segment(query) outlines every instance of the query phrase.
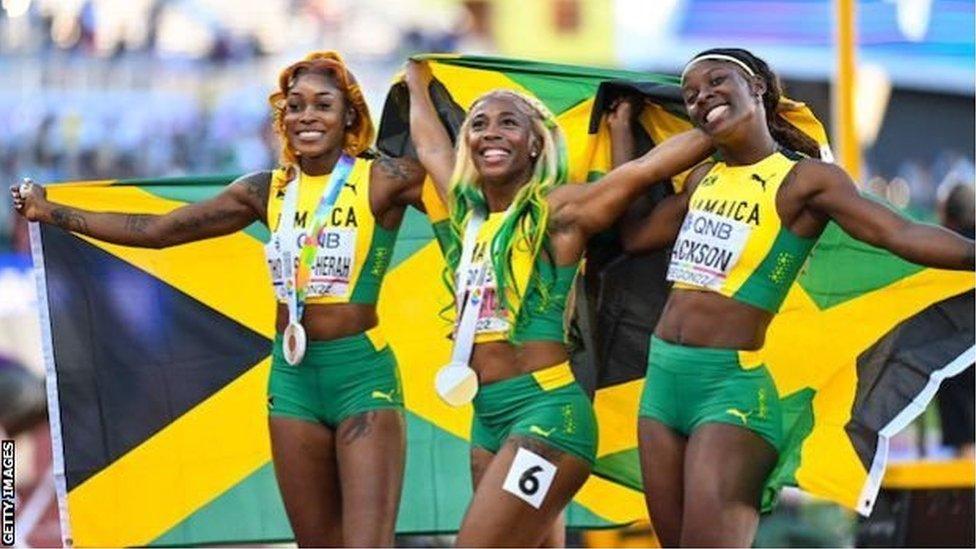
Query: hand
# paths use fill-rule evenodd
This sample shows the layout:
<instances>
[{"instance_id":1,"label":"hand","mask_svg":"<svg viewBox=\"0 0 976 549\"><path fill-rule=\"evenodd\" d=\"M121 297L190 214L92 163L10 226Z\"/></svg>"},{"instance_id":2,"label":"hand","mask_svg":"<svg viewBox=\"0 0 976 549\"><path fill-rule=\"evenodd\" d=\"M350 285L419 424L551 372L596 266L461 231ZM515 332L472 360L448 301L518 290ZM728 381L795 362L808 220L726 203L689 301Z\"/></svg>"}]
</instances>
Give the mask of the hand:
<instances>
[{"instance_id":1,"label":"hand","mask_svg":"<svg viewBox=\"0 0 976 549\"><path fill-rule=\"evenodd\" d=\"M611 130L630 128L632 123L637 119L643 107L643 99L635 95L622 95L617 98L611 103L607 117L607 123Z\"/></svg>"},{"instance_id":2,"label":"hand","mask_svg":"<svg viewBox=\"0 0 976 549\"><path fill-rule=\"evenodd\" d=\"M47 204L46 197L46 190L42 187L34 183L29 179L25 179L23 183L16 185L11 185L10 190L13 200L14 209L29 221L36 221L40 220L42 208Z\"/></svg>"},{"instance_id":3,"label":"hand","mask_svg":"<svg viewBox=\"0 0 976 549\"><path fill-rule=\"evenodd\" d=\"M419 87L425 91L433 78L429 65L427 61L410 59L406 62L405 71L405 80L408 86L413 87Z\"/></svg>"}]
</instances>

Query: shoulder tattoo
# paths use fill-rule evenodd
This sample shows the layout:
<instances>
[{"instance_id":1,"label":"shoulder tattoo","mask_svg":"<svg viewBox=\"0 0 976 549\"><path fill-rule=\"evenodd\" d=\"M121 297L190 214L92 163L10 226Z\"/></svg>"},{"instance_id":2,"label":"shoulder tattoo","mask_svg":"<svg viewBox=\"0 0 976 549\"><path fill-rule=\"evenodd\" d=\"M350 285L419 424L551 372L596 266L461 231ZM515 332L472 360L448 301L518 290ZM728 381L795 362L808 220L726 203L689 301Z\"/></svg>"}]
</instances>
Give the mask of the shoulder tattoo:
<instances>
[{"instance_id":1,"label":"shoulder tattoo","mask_svg":"<svg viewBox=\"0 0 976 549\"><path fill-rule=\"evenodd\" d=\"M414 161L407 159L382 156L375 160L375 164L384 176L398 183L415 183L421 180L423 172Z\"/></svg>"},{"instance_id":2,"label":"shoulder tattoo","mask_svg":"<svg viewBox=\"0 0 976 549\"><path fill-rule=\"evenodd\" d=\"M253 173L245 176L238 180L238 181L251 197L255 198L263 208L266 208L268 200L271 183L271 172L263 171Z\"/></svg>"}]
</instances>

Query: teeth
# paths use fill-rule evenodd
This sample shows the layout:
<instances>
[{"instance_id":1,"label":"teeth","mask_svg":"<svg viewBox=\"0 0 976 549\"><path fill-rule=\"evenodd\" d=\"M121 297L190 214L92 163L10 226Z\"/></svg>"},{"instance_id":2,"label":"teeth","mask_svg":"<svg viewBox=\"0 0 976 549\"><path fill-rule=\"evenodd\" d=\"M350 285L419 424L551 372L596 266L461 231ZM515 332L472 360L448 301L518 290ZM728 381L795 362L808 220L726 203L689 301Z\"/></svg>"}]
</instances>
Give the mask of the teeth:
<instances>
[{"instance_id":1,"label":"teeth","mask_svg":"<svg viewBox=\"0 0 976 549\"><path fill-rule=\"evenodd\" d=\"M492 159L501 158L507 156L508 152L502 149L488 149L482 152L482 156L487 159Z\"/></svg>"},{"instance_id":2,"label":"teeth","mask_svg":"<svg viewBox=\"0 0 976 549\"><path fill-rule=\"evenodd\" d=\"M298 134L299 137L305 139L316 139L322 137L323 132L319 131L300 131Z\"/></svg>"},{"instance_id":3,"label":"teeth","mask_svg":"<svg viewBox=\"0 0 976 549\"><path fill-rule=\"evenodd\" d=\"M710 122L719 116L723 115L728 109L728 105L721 105L714 107L706 114L705 119L706 122Z\"/></svg>"}]
</instances>

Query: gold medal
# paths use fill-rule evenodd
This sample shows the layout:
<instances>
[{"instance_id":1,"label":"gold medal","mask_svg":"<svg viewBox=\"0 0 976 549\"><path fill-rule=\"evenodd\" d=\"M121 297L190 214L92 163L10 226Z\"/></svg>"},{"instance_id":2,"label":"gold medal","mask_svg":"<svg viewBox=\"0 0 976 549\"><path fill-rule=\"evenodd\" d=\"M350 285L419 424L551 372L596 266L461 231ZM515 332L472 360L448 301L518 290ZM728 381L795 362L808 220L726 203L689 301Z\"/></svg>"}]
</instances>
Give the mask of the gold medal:
<instances>
[{"instance_id":1,"label":"gold medal","mask_svg":"<svg viewBox=\"0 0 976 549\"><path fill-rule=\"evenodd\" d=\"M435 378L435 385L437 393L442 400L449 405L457 407L470 403L478 392L478 380L476 372L464 363L455 361L448 364L439 369Z\"/></svg>"}]
</instances>

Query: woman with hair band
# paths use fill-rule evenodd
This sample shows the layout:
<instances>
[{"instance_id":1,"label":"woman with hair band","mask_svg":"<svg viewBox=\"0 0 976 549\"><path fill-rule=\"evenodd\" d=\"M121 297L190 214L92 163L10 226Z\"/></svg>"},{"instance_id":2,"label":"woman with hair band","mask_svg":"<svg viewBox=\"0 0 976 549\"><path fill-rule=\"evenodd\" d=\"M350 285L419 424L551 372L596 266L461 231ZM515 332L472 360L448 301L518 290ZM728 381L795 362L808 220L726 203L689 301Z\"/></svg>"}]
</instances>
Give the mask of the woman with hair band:
<instances>
[{"instance_id":1,"label":"woman with hair band","mask_svg":"<svg viewBox=\"0 0 976 549\"><path fill-rule=\"evenodd\" d=\"M138 247L161 248L232 233L260 220L273 232L265 248L278 303L268 396L269 424L275 473L291 526L299 546L392 546L405 462L405 428L401 384L394 355L377 328L376 300L406 206L419 204L424 171L414 161L373 157L368 151L375 131L361 90L337 52L319 52L288 67L280 74L277 91L270 96L274 128L282 143L279 169L243 175L214 198L178 208L164 215L97 213L48 202L43 188L29 184L11 187L15 209L29 220L56 224L66 229L112 243Z\"/></svg>"},{"instance_id":2,"label":"woman with hair band","mask_svg":"<svg viewBox=\"0 0 976 549\"><path fill-rule=\"evenodd\" d=\"M784 447L778 390L762 361L745 352L762 349L768 325L828 221L834 220L854 238L886 249L909 261L937 268L974 270L974 242L935 226L912 222L881 204L861 196L847 174L836 165L820 161L818 144L785 121L775 110L780 98L780 84L765 62L743 49L712 49L695 56L686 66L681 77L684 102L693 124L712 137L723 161L704 164L691 172L682 191L661 201L643 222L623 227L624 246L630 253L673 247L667 278L675 283L651 341L645 386L640 405L639 439L646 503L659 538L664 546L749 546L754 538L760 510L770 506L776 490L765 485ZM625 140L613 144L631 147Z\"/></svg>"},{"instance_id":3,"label":"woman with hair band","mask_svg":"<svg viewBox=\"0 0 976 549\"><path fill-rule=\"evenodd\" d=\"M645 186L689 168L707 156L711 142L698 130L679 135L590 185L567 185L567 154L562 133L549 110L535 99L505 89L488 93L475 100L460 130L456 150L437 116L427 89L432 77L426 63L411 62L407 68L410 108L411 135L420 160L439 188L449 187L449 194L440 196L448 206L450 225L446 275L458 307L453 363L438 373L438 389L448 402L464 402L454 391L472 393L475 387L471 461L475 492L456 539L459 546L539 546L561 512L588 477L595 457L597 435L592 406L570 371L563 324L567 302L588 236L607 228ZM451 373L460 375L451 384Z\"/></svg>"}]
</instances>

